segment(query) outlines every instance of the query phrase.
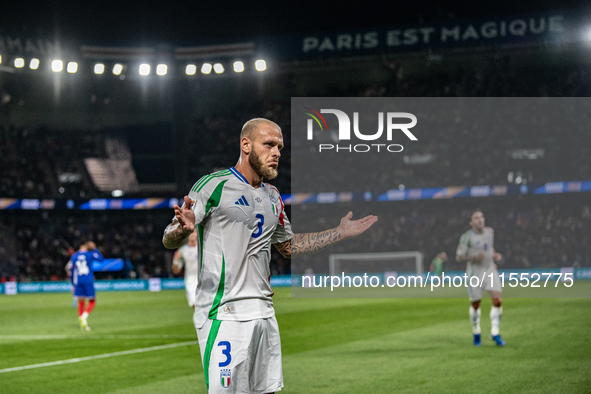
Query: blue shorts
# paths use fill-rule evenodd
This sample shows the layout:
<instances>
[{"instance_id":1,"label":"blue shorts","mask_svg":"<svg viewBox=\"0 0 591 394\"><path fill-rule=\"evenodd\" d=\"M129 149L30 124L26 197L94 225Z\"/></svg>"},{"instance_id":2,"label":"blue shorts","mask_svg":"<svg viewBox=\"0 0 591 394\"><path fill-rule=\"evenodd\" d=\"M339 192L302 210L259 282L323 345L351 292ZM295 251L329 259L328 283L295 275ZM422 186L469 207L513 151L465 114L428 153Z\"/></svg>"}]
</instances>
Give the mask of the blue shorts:
<instances>
[{"instance_id":1,"label":"blue shorts","mask_svg":"<svg viewBox=\"0 0 591 394\"><path fill-rule=\"evenodd\" d=\"M78 283L74 288L74 296L79 297L85 297L90 299L94 299L95 297L95 292L94 283Z\"/></svg>"}]
</instances>

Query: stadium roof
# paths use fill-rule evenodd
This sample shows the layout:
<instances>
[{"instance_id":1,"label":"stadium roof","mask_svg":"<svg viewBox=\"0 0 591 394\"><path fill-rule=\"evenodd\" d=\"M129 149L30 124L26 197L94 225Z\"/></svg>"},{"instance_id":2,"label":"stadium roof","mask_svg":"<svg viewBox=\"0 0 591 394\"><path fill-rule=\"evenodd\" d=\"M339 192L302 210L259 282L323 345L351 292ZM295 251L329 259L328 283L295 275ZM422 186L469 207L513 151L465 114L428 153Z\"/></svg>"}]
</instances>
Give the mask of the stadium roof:
<instances>
[{"instance_id":1,"label":"stadium roof","mask_svg":"<svg viewBox=\"0 0 591 394\"><path fill-rule=\"evenodd\" d=\"M131 0L122 2L105 1L97 2L62 1L40 2L3 2L0 23L2 34L13 34L51 35L64 39L72 38L85 44L110 45L194 42L198 40L212 40L243 39L256 36L351 28L359 28L421 22L430 23L451 18L478 18L534 12L542 12L590 6L580 0L508 2L500 1L487 3L464 0L425 0L417 2L389 2L372 0L356 1L319 1L269 2L259 1L231 2L145 1Z\"/></svg>"}]
</instances>

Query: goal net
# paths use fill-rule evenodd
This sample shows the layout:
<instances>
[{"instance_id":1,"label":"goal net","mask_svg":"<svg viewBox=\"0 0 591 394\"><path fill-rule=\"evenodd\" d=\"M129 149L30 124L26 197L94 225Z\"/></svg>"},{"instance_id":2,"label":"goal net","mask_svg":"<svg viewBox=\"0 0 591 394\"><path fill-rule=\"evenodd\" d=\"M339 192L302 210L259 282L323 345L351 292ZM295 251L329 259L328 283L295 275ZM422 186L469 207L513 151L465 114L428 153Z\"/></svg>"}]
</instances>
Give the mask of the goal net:
<instances>
[{"instance_id":1,"label":"goal net","mask_svg":"<svg viewBox=\"0 0 591 394\"><path fill-rule=\"evenodd\" d=\"M409 251L405 252L362 253L331 254L329 257L329 270L331 276L346 274L373 273L381 273L386 274L391 273L395 275L398 273L415 273L418 275L423 275L423 253L416 251Z\"/></svg>"}]
</instances>

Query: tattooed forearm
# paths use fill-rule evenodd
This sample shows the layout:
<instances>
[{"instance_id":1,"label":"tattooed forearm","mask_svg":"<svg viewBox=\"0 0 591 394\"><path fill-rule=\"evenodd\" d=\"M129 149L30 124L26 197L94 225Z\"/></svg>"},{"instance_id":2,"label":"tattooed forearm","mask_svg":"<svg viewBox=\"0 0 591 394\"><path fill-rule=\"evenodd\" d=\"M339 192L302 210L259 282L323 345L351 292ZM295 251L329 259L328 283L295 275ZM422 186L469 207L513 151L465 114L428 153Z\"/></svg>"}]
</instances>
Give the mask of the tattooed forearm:
<instances>
[{"instance_id":1,"label":"tattooed forearm","mask_svg":"<svg viewBox=\"0 0 591 394\"><path fill-rule=\"evenodd\" d=\"M314 233L295 234L291 241L291 256L303 255L315 253L333 245L341 241L343 236L335 229L330 229L322 232Z\"/></svg>"},{"instance_id":2,"label":"tattooed forearm","mask_svg":"<svg viewBox=\"0 0 591 394\"><path fill-rule=\"evenodd\" d=\"M351 220L353 213L349 212L346 216L342 218L339 226L335 228L320 232L313 233L295 234L291 240L276 244L274 245L280 253L286 258L290 258L293 256L311 254L315 253L336 244L342 240L355 237L363 233L369 228L378 220L376 216L370 215L358 220Z\"/></svg>"},{"instance_id":3,"label":"tattooed forearm","mask_svg":"<svg viewBox=\"0 0 591 394\"><path fill-rule=\"evenodd\" d=\"M191 232L184 229L182 225L179 223L178 219L174 219L173 222L166 227L162 241L164 246L168 249L175 249L179 248L185 244Z\"/></svg>"},{"instance_id":4,"label":"tattooed forearm","mask_svg":"<svg viewBox=\"0 0 591 394\"><path fill-rule=\"evenodd\" d=\"M291 257L291 240L289 240L282 243L274 244L275 248L281 253L284 258L290 259Z\"/></svg>"}]
</instances>

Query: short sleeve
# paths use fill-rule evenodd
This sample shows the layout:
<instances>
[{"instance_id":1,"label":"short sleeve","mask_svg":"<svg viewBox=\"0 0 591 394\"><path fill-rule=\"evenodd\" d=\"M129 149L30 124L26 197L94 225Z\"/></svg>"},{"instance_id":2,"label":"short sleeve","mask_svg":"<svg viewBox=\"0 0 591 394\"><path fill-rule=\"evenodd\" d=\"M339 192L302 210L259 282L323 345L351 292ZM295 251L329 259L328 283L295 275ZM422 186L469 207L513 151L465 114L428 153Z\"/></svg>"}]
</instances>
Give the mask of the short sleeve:
<instances>
[{"instance_id":1,"label":"short sleeve","mask_svg":"<svg viewBox=\"0 0 591 394\"><path fill-rule=\"evenodd\" d=\"M188 196L192 202L192 208L195 214L195 224L196 226L202 222L206 216L207 216L217 208L225 182L225 180L217 181L207 176L199 180L193 187L189 193Z\"/></svg>"},{"instance_id":2,"label":"short sleeve","mask_svg":"<svg viewBox=\"0 0 591 394\"><path fill-rule=\"evenodd\" d=\"M271 243L274 244L282 243L289 240L293 238L293 232L291 228L291 224L285 212L284 204L281 198L279 198L281 205L281 211L279 215L279 220L271 239Z\"/></svg>"},{"instance_id":3,"label":"short sleeve","mask_svg":"<svg viewBox=\"0 0 591 394\"><path fill-rule=\"evenodd\" d=\"M195 214L195 226L201 223L205 217L206 197L204 197L205 193L201 192L197 192L191 191L188 196L192 202L192 208ZM183 206L184 208L184 203Z\"/></svg>"},{"instance_id":4,"label":"short sleeve","mask_svg":"<svg viewBox=\"0 0 591 394\"><path fill-rule=\"evenodd\" d=\"M466 233L461 236L456 252L457 257L458 256L462 256L466 255L468 250L469 244L469 238L470 238L468 233Z\"/></svg>"},{"instance_id":5,"label":"short sleeve","mask_svg":"<svg viewBox=\"0 0 591 394\"><path fill-rule=\"evenodd\" d=\"M180 268L183 268L185 264L184 251L185 245L184 245L179 249L180 257L178 260L172 262L175 264Z\"/></svg>"}]
</instances>

